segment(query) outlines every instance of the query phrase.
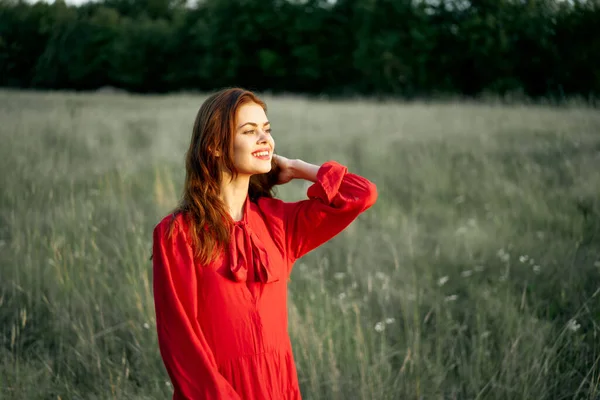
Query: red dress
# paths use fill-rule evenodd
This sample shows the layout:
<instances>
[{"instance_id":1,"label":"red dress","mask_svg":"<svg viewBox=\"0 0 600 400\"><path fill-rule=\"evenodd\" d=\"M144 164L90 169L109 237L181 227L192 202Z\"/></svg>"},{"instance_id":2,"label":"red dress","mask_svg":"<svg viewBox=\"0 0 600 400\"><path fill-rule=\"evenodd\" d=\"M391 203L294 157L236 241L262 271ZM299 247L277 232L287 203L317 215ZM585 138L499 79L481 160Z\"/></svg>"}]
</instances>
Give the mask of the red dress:
<instances>
[{"instance_id":1,"label":"red dress","mask_svg":"<svg viewBox=\"0 0 600 400\"><path fill-rule=\"evenodd\" d=\"M374 204L377 198L376 186L366 179L347 172L347 168L330 160L319 168L316 181L307 191L308 199L296 202L284 202L278 199L261 198L255 203L245 200L243 220L235 222L228 251L223 251L217 261L208 265L195 264L185 221L180 213L175 216L175 227L171 239L166 236L172 216L167 216L155 227L153 235L153 285L158 339L161 356L174 387L173 400L192 399L297 400L301 398L288 330L287 307L287 280L296 260L338 234L360 214Z\"/></svg>"}]
</instances>

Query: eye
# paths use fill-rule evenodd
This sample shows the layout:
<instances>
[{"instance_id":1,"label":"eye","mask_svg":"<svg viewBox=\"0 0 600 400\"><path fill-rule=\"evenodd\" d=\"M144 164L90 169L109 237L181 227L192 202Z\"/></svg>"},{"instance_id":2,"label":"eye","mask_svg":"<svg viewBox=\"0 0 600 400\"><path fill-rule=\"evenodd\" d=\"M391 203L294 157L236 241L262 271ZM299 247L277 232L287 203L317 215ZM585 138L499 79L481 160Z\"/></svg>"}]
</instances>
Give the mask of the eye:
<instances>
[{"instance_id":1,"label":"eye","mask_svg":"<svg viewBox=\"0 0 600 400\"><path fill-rule=\"evenodd\" d=\"M272 131L272 130L273 129L269 128L265 131L268 132L270 135Z\"/></svg>"},{"instance_id":2,"label":"eye","mask_svg":"<svg viewBox=\"0 0 600 400\"><path fill-rule=\"evenodd\" d=\"M249 131L244 131L243 134L249 134L254 132L254 130L247 130Z\"/></svg>"}]
</instances>

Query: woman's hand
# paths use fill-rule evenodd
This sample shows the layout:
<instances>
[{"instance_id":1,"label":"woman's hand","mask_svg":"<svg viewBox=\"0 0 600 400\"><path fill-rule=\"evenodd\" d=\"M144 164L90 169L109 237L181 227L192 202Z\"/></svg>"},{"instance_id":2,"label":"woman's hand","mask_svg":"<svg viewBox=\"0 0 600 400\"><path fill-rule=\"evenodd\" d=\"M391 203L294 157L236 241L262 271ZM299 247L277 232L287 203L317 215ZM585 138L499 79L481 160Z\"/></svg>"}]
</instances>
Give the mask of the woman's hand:
<instances>
[{"instance_id":1,"label":"woman's hand","mask_svg":"<svg viewBox=\"0 0 600 400\"><path fill-rule=\"evenodd\" d=\"M304 179L313 182L317 182L317 175L319 168L319 166L308 163L298 159L290 159L274 154L273 159L277 165L279 172L277 184L284 184L294 179Z\"/></svg>"},{"instance_id":2,"label":"woman's hand","mask_svg":"<svg viewBox=\"0 0 600 400\"><path fill-rule=\"evenodd\" d=\"M278 177L277 184L284 184L289 182L296 177L294 175L293 164L293 160L284 157L273 153L273 159L277 165L279 169L279 173Z\"/></svg>"}]
</instances>

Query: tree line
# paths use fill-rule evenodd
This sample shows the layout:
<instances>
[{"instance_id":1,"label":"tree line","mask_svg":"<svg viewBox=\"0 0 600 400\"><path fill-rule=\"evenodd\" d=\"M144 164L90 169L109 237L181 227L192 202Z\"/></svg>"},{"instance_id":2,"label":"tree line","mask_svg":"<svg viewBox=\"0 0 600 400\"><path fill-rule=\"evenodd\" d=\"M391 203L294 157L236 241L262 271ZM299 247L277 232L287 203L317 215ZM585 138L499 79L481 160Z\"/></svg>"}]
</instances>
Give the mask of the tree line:
<instances>
[{"instance_id":1,"label":"tree line","mask_svg":"<svg viewBox=\"0 0 600 400\"><path fill-rule=\"evenodd\" d=\"M600 92L600 0L202 0L191 6L184 0L107 0L75 6L66 5L63 0L30 4L21 0L0 0L0 85L4 87L89 90L112 86L135 92L152 93L185 90L210 90L226 86L241 86L261 91L340 95L376 95L409 97L454 94L466 96L519 93L531 97L563 98L567 96L597 97Z\"/></svg>"}]
</instances>

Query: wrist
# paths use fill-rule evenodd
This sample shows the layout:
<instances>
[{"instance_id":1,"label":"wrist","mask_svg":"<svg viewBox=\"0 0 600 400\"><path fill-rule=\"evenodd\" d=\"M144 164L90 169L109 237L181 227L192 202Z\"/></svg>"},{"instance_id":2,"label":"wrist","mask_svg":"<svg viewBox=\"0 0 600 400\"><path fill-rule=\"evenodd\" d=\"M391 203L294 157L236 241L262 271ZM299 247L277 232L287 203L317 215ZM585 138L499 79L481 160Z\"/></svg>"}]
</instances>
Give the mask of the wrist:
<instances>
[{"instance_id":1,"label":"wrist","mask_svg":"<svg viewBox=\"0 0 600 400\"><path fill-rule=\"evenodd\" d=\"M289 167L291 171L293 179L301 179L308 180L312 182L316 182L317 178L317 173L320 166L313 165L306 162L300 159L290 160L290 165Z\"/></svg>"},{"instance_id":2,"label":"wrist","mask_svg":"<svg viewBox=\"0 0 600 400\"><path fill-rule=\"evenodd\" d=\"M290 158L288 167L291 173L292 179L302 179L300 161L302 160L296 159L291 159Z\"/></svg>"}]
</instances>

